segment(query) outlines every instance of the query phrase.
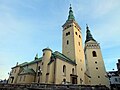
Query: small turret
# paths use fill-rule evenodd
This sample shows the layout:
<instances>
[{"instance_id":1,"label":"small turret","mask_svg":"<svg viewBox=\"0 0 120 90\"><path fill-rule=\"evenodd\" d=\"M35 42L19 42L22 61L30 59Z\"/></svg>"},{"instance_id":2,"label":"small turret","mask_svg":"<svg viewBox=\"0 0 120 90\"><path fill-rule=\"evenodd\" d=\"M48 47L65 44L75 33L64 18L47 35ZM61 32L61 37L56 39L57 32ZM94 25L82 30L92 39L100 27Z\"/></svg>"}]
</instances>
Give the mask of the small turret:
<instances>
[{"instance_id":1,"label":"small turret","mask_svg":"<svg viewBox=\"0 0 120 90\"><path fill-rule=\"evenodd\" d=\"M46 80L46 73L48 73L48 68L49 68L48 64L50 61L52 53L52 50L50 48L46 48L41 51L43 51L42 64L43 62L42 66L42 70L44 73L42 75L42 83L47 83L45 82Z\"/></svg>"},{"instance_id":2,"label":"small turret","mask_svg":"<svg viewBox=\"0 0 120 90\"><path fill-rule=\"evenodd\" d=\"M42 50L43 52L47 50L48 50L52 52L52 50L48 47Z\"/></svg>"},{"instance_id":3,"label":"small turret","mask_svg":"<svg viewBox=\"0 0 120 90\"><path fill-rule=\"evenodd\" d=\"M51 49L47 47L48 48L46 48L42 50L43 52L43 58L47 58L45 60L49 59L51 57L52 51Z\"/></svg>"},{"instance_id":4,"label":"small turret","mask_svg":"<svg viewBox=\"0 0 120 90\"><path fill-rule=\"evenodd\" d=\"M35 57L35 60L38 59L38 52Z\"/></svg>"}]
</instances>

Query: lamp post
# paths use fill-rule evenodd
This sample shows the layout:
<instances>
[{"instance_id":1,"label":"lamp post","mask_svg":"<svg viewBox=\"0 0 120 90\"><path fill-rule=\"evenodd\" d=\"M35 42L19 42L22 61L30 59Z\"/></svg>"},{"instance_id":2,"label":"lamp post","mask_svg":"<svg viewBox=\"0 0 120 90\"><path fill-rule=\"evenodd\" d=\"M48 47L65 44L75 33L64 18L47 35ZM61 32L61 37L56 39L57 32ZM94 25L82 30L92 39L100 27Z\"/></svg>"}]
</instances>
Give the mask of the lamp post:
<instances>
[{"instance_id":1,"label":"lamp post","mask_svg":"<svg viewBox=\"0 0 120 90\"><path fill-rule=\"evenodd\" d=\"M38 74L39 78L38 79L38 83L40 83L41 82L40 77L42 74L42 70L41 69L42 68L38 69Z\"/></svg>"}]
</instances>

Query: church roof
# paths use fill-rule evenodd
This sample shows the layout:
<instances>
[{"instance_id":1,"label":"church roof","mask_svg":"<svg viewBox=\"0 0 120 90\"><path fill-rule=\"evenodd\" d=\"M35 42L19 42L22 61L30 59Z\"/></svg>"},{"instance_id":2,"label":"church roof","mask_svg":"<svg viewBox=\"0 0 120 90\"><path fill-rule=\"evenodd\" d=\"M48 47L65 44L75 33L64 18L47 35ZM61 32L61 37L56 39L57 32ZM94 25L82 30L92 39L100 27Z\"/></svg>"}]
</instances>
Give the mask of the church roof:
<instances>
[{"instance_id":1,"label":"church roof","mask_svg":"<svg viewBox=\"0 0 120 90\"><path fill-rule=\"evenodd\" d=\"M25 74L30 74L35 75L35 71L33 69L29 68L23 68L22 73L21 71L20 75Z\"/></svg>"},{"instance_id":2,"label":"church roof","mask_svg":"<svg viewBox=\"0 0 120 90\"><path fill-rule=\"evenodd\" d=\"M52 50L48 47L46 48L45 48L41 51L50 50L52 53Z\"/></svg>"},{"instance_id":3,"label":"church roof","mask_svg":"<svg viewBox=\"0 0 120 90\"><path fill-rule=\"evenodd\" d=\"M62 60L71 64L77 65L76 64L76 63L72 60L63 54L57 51L56 50L53 54L52 52L52 57L54 58L58 58ZM48 64L50 64L54 61L52 59Z\"/></svg>"},{"instance_id":4,"label":"church roof","mask_svg":"<svg viewBox=\"0 0 120 90\"><path fill-rule=\"evenodd\" d=\"M17 65L20 66L26 66L24 65L28 64L28 62L24 62L24 63Z\"/></svg>"},{"instance_id":5,"label":"church roof","mask_svg":"<svg viewBox=\"0 0 120 90\"><path fill-rule=\"evenodd\" d=\"M31 64L42 61L42 57L39 58L33 61L29 62L29 64Z\"/></svg>"},{"instance_id":6,"label":"church roof","mask_svg":"<svg viewBox=\"0 0 120 90\"><path fill-rule=\"evenodd\" d=\"M25 62L14 67L11 68L20 67L21 67L25 66L39 62L43 61L42 60L42 57L41 57L37 59L36 59L33 61L29 62Z\"/></svg>"},{"instance_id":7,"label":"church roof","mask_svg":"<svg viewBox=\"0 0 120 90\"><path fill-rule=\"evenodd\" d=\"M53 52L51 57L54 58L59 58L59 59L74 65L76 65L76 63L72 60L63 54L57 51ZM32 64L39 62L43 61L42 60L42 57L39 58L34 60L30 62L25 62L14 67L12 68L21 67L22 67ZM49 61L48 65L52 63L54 60L50 60L50 63ZM37 55L37 57L38 57L38 56Z\"/></svg>"}]
</instances>

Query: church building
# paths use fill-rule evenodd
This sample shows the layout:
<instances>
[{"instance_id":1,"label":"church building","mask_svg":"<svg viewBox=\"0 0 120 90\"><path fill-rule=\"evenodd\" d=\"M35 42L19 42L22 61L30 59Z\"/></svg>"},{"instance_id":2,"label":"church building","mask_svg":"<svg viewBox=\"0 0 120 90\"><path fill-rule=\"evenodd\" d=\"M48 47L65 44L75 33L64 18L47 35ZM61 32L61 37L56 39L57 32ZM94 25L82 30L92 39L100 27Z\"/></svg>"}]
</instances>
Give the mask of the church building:
<instances>
[{"instance_id":1,"label":"church building","mask_svg":"<svg viewBox=\"0 0 120 90\"><path fill-rule=\"evenodd\" d=\"M70 5L68 18L62 27L63 27L62 34L62 53L57 51L53 51L49 48L45 48L41 51L43 51L43 55L40 57L37 56L39 55L36 55L34 60L30 62L25 62L21 64L16 64L16 66L12 67L12 70L11 70L8 82L10 84L20 84L35 83L39 83L58 84L69 84L90 85L104 85L109 86L109 81L107 77L106 76L106 72L99 43L93 38L90 31L88 26L86 26L86 36L85 45L83 49L83 44L82 37L81 28L76 21L73 12L72 8Z\"/></svg>"}]
</instances>

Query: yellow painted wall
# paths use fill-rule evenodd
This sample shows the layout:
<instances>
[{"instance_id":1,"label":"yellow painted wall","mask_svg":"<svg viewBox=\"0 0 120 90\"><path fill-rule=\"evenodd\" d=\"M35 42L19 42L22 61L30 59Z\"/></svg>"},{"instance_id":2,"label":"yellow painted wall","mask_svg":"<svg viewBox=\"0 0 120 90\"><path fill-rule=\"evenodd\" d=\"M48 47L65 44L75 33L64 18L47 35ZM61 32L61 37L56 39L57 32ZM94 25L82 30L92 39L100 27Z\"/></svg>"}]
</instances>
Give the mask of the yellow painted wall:
<instances>
[{"instance_id":1,"label":"yellow painted wall","mask_svg":"<svg viewBox=\"0 0 120 90\"><path fill-rule=\"evenodd\" d=\"M70 75L71 73L72 75L72 69L74 68L75 70L75 66L73 66L73 65L68 63L68 62L63 61L59 59L57 59L56 62L56 74L55 79L56 77L55 83L57 84L61 84L64 78L65 79L66 79L67 82L71 82ZM66 75L64 75L63 70L63 65L67 66L66 67Z\"/></svg>"},{"instance_id":2,"label":"yellow painted wall","mask_svg":"<svg viewBox=\"0 0 120 90\"><path fill-rule=\"evenodd\" d=\"M52 62L49 66L49 73L48 82L46 82L51 84L54 83L54 76L55 78L54 70L54 66L55 62Z\"/></svg>"},{"instance_id":3,"label":"yellow painted wall","mask_svg":"<svg viewBox=\"0 0 120 90\"><path fill-rule=\"evenodd\" d=\"M19 75L17 81L18 84L22 84L35 82L34 81L34 76L29 74L30 75Z\"/></svg>"},{"instance_id":4,"label":"yellow painted wall","mask_svg":"<svg viewBox=\"0 0 120 90\"><path fill-rule=\"evenodd\" d=\"M15 84L17 82L18 74L20 71L20 67L16 66L17 67L12 68L12 70L11 70L8 83L11 84ZM11 83L12 81L11 77L14 77L13 83Z\"/></svg>"},{"instance_id":5,"label":"yellow painted wall","mask_svg":"<svg viewBox=\"0 0 120 90\"><path fill-rule=\"evenodd\" d=\"M43 55L44 55L42 59L42 64L43 62L42 68L43 69L41 69L43 73L42 73L41 77L41 81L42 83L46 83L46 78L47 80L46 74L49 72L48 69L49 71L48 64L50 61L51 56L52 52L51 50L43 50Z\"/></svg>"}]
</instances>

